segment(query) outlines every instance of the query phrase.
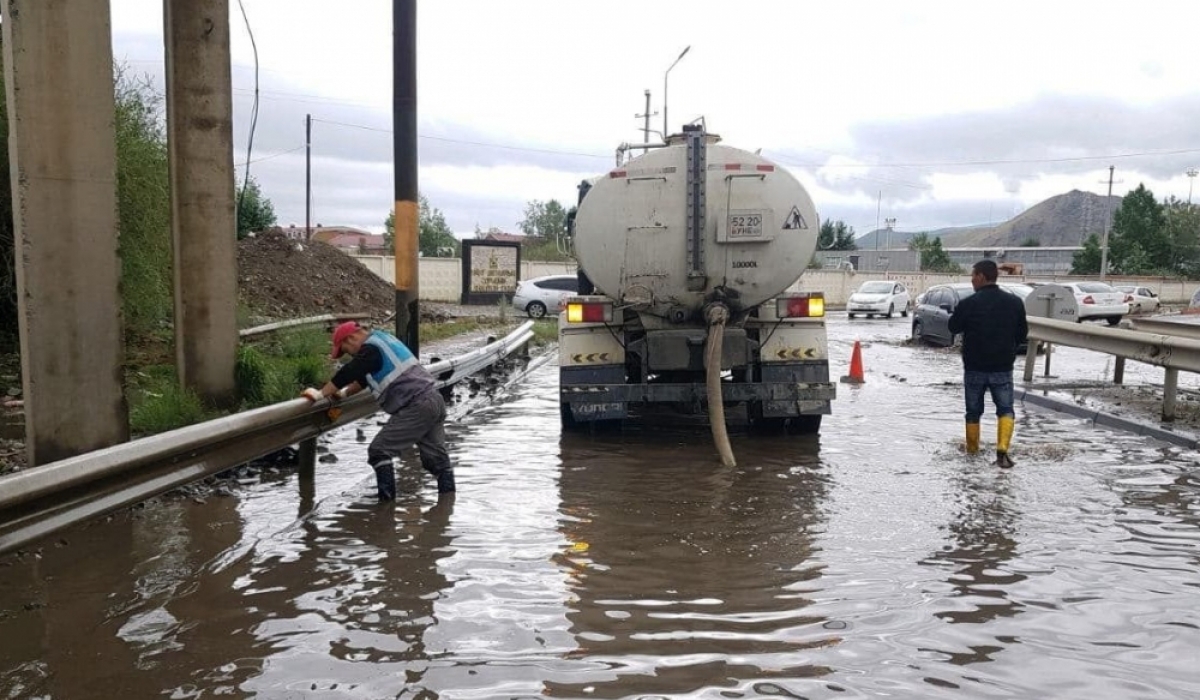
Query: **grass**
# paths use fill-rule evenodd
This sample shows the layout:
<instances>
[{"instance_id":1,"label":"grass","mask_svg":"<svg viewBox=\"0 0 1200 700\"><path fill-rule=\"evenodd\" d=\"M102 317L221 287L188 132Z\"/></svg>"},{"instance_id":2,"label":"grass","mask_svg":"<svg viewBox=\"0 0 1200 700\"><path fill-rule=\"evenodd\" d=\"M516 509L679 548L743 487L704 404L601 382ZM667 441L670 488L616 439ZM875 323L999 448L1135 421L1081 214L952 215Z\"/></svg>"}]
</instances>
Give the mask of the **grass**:
<instances>
[{"instance_id":1,"label":"grass","mask_svg":"<svg viewBox=\"0 0 1200 700\"><path fill-rule=\"evenodd\" d=\"M238 411L294 399L304 387L323 385L332 375L336 366L329 358L330 342L328 332L315 328L300 328L268 334L250 341L243 341L238 351L235 374L239 398ZM163 432L219 417L227 412L207 407L194 392L181 388L174 364L173 335L169 329L129 335L127 339L125 384L130 404L130 428L135 437ZM420 324L421 343L433 342L468 333L502 330L512 325L498 317ZM556 319L543 319L534 322L534 344L543 345L557 341ZM13 354L11 367L3 367L5 374L12 377L11 383L19 386L19 359Z\"/></svg>"}]
</instances>

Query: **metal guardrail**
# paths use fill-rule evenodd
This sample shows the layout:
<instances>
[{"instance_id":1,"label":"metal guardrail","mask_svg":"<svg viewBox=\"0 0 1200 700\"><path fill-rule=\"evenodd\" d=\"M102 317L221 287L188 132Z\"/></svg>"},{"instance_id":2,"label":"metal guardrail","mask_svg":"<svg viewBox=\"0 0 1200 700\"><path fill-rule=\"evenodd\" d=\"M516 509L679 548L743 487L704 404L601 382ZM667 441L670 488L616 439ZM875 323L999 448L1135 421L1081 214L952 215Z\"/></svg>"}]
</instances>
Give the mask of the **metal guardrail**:
<instances>
[{"instance_id":1,"label":"metal guardrail","mask_svg":"<svg viewBox=\"0 0 1200 700\"><path fill-rule=\"evenodd\" d=\"M1164 389L1163 420L1174 421L1179 371L1200 372L1200 339L1158 332L1102 327L1085 324L1029 317L1029 340L1081 348L1113 355L1117 358L1114 369L1114 384L1123 383L1124 363L1128 359L1165 368ZM1031 343L1024 370L1024 381L1032 381L1036 355L1036 343ZM1047 354L1047 375L1049 371L1049 354Z\"/></svg>"},{"instance_id":2,"label":"metal guardrail","mask_svg":"<svg viewBox=\"0 0 1200 700\"><path fill-rule=\"evenodd\" d=\"M239 337L244 338L283 329L326 322L356 320L368 319L372 315L368 313L352 313L350 314L327 314L316 316L282 321L239 330Z\"/></svg>"},{"instance_id":3,"label":"metal guardrail","mask_svg":"<svg viewBox=\"0 0 1200 700\"><path fill-rule=\"evenodd\" d=\"M375 413L379 409L373 397L365 392L335 404L340 411L331 417L329 401L315 404L301 398L162 433L0 477L0 553L10 551L65 528L218 473L298 442L312 440L322 433ZM534 337L530 320L504 338L462 356L425 365L442 389L490 366L525 345Z\"/></svg>"},{"instance_id":4,"label":"metal guardrail","mask_svg":"<svg viewBox=\"0 0 1200 700\"><path fill-rule=\"evenodd\" d=\"M1200 341L1200 324L1174 321L1163 318L1136 318L1128 320L1134 330L1188 338Z\"/></svg>"}]
</instances>

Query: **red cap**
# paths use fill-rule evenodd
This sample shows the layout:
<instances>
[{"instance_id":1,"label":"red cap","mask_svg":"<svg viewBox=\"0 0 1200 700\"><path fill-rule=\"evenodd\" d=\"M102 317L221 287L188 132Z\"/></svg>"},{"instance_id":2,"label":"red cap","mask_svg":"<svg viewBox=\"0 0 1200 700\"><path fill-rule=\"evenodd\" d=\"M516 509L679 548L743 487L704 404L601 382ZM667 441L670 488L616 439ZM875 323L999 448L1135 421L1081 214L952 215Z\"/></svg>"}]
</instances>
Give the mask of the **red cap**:
<instances>
[{"instance_id":1,"label":"red cap","mask_svg":"<svg viewBox=\"0 0 1200 700\"><path fill-rule=\"evenodd\" d=\"M332 341L333 346L331 356L332 359L338 359L342 354L341 343L348 337L360 330L359 324L354 321L348 321L339 325L333 330Z\"/></svg>"}]
</instances>

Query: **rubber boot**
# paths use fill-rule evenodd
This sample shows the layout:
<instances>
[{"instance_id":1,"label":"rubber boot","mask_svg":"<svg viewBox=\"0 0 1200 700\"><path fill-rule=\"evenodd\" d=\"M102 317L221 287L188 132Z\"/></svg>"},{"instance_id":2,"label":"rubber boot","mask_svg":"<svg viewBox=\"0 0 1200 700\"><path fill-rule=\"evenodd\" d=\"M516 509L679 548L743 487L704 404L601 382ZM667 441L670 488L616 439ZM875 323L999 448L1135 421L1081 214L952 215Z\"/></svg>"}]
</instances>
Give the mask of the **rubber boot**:
<instances>
[{"instance_id":1,"label":"rubber boot","mask_svg":"<svg viewBox=\"0 0 1200 700\"><path fill-rule=\"evenodd\" d=\"M456 492L455 475L452 467L448 467L434 474L437 480L438 493L452 493Z\"/></svg>"},{"instance_id":2,"label":"rubber boot","mask_svg":"<svg viewBox=\"0 0 1200 700\"><path fill-rule=\"evenodd\" d=\"M966 453L972 455L978 453L980 442L980 423L965 423L965 435L966 439L965 446Z\"/></svg>"},{"instance_id":3,"label":"rubber boot","mask_svg":"<svg viewBox=\"0 0 1200 700\"><path fill-rule=\"evenodd\" d=\"M1008 452L1015 425L1013 416L999 416L997 424L997 457L996 461L997 465L1003 468L1009 468L1013 466L1013 462L1008 455Z\"/></svg>"},{"instance_id":4,"label":"rubber boot","mask_svg":"<svg viewBox=\"0 0 1200 700\"><path fill-rule=\"evenodd\" d=\"M373 465L376 478L377 492L378 499L381 501L391 501L395 499L396 494L395 473L393 464L389 461L378 465Z\"/></svg>"}]
</instances>

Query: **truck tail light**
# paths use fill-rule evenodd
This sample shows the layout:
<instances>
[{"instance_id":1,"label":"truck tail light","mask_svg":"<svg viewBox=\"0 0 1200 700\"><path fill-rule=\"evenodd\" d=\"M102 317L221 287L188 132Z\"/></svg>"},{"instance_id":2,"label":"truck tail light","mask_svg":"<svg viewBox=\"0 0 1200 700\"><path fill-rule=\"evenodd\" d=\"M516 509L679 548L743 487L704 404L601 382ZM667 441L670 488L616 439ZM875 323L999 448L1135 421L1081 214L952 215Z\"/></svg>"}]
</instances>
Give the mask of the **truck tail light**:
<instances>
[{"instance_id":1,"label":"truck tail light","mask_svg":"<svg viewBox=\"0 0 1200 700\"><path fill-rule=\"evenodd\" d=\"M781 318L808 318L823 317L825 312L823 292L815 292L780 298L776 299L776 317Z\"/></svg>"},{"instance_id":2,"label":"truck tail light","mask_svg":"<svg viewBox=\"0 0 1200 700\"><path fill-rule=\"evenodd\" d=\"M572 323L611 323L613 316L613 305L611 301L569 301L566 306L567 322Z\"/></svg>"},{"instance_id":3,"label":"truck tail light","mask_svg":"<svg viewBox=\"0 0 1200 700\"><path fill-rule=\"evenodd\" d=\"M1135 300L1134 299L1133 295L1126 294L1124 301L1126 303L1131 303Z\"/></svg>"},{"instance_id":4,"label":"truck tail light","mask_svg":"<svg viewBox=\"0 0 1200 700\"><path fill-rule=\"evenodd\" d=\"M1082 304L1090 304L1095 305L1095 299L1090 295L1086 295L1082 300Z\"/></svg>"}]
</instances>

